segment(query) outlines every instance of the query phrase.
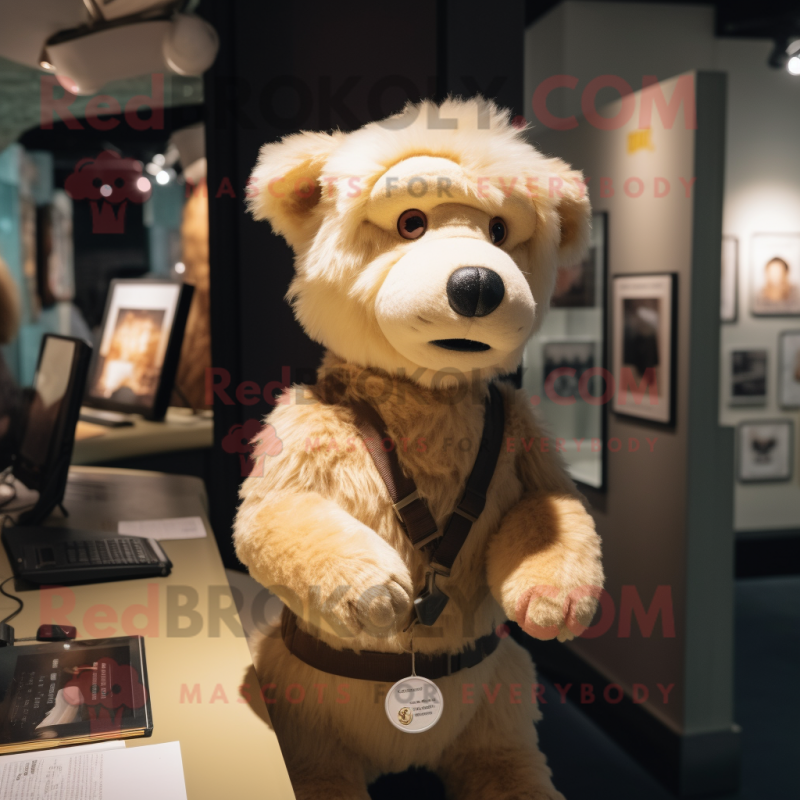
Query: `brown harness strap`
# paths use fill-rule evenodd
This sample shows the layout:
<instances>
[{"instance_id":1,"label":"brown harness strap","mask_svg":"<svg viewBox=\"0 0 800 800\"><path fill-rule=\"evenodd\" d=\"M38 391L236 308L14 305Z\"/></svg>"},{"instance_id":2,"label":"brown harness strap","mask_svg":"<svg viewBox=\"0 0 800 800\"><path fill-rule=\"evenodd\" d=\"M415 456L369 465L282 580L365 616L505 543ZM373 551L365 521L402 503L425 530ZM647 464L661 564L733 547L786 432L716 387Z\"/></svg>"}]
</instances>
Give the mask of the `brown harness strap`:
<instances>
[{"instance_id":1,"label":"brown harness strap","mask_svg":"<svg viewBox=\"0 0 800 800\"><path fill-rule=\"evenodd\" d=\"M404 474L398 460L395 443L389 438L384 421L374 407L363 401L353 406L357 427L387 488L395 510L415 548L419 549L442 535L432 554L424 591L415 600L416 621L427 626L434 625L450 599L436 584L436 575L449 576L451 569L475 522L485 507L487 491L495 470L501 447L505 418L502 395L495 385L491 383L485 407L485 419L481 443L462 497L441 535L424 499L420 497L414 480ZM495 631L475 641L472 648L456 654L416 654L412 663L412 653L386 653L370 651L337 650L297 626L297 616L286 607L282 617L282 637L289 651L303 662L324 672L352 679L395 683L409 676L415 670L418 675L434 680L477 665L494 652L501 640Z\"/></svg>"},{"instance_id":2,"label":"brown harness strap","mask_svg":"<svg viewBox=\"0 0 800 800\"><path fill-rule=\"evenodd\" d=\"M285 606L282 617L282 637L289 651L303 662L314 668L327 673L355 680L395 683L408 677L414 669L417 675L433 680L445 677L463 669L476 666L496 650L501 638L494 632L475 641L473 647L457 654L445 654L431 655L416 653L413 664L411 653L388 653L369 651L337 650L298 627L296 615Z\"/></svg>"},{"instance_id":3,"label":"brown harness strap","mask_svg":"<svg viewBox=\"0 0 800 800\"><path fill-rule=\"evenodd\" d=\"M432 554L431 565L434 571L445 576L449 575L456 558L464 544L471 529L485 507L488 488L495 471L501 448L505 422L504 405L502 395L494 384L490 384L488 396L485 407L485 418L482 438L473 468L467 480L463 495L447 524L441 541Z\"/></svg>"},{"instance_id":4,"label":"brown harness strap","mask_svg":"<svg viewBox=\"0 0 800 800\"><path fill-rule=\"evenodd\" d=\"M364 400L352 406L359 432L391 497L394 509L415 549L421 548L436 538L439 534L436 523L429 510L426 500L420 498L414 480L404 474L397 457L396 444L389 436L383 419L373 406Z\"/></svg>"},{"instance_id":5,"label":"brown harness strap","mask_svg":"<svg viewBox=\"0 0 800 800\"><path fill-rule=\"evenodd\" d=\"M435 624L450 598L436 586L436 574L449 577L452 567L472 528L485 507L487 491L496 467L501 448L505 422L503 396L494 384L490 384L485 407L485 420L481 441L473 468L466 482L465 491L441 535L425 501L420 497L413 479L404 474L398 460L395 444L388 436L384 421L373 406L363 401L353 406L358 429L386 486L398 514L414 547L418 549L442 535L441 540L432 552L424 590L414 601L417 620L428 627Z\"/></svg>"}]
</instances>

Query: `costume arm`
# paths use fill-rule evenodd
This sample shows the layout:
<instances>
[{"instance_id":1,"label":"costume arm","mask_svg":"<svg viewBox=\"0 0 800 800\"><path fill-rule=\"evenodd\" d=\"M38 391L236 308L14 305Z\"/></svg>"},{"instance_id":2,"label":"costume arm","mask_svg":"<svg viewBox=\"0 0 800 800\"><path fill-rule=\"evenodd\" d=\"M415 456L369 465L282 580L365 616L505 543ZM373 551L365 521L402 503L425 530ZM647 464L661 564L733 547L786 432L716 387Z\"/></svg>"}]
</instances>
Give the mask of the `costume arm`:
<instances>
[{"instance_id":1,"label":"costume arm","mask_svg":"<svg viewBox=\"0 0 800 800\"><path fill-rule=\"evenodd\" d=\"M509 433L514 444L517 474L524 487L523 497L505 516L498 530L490 541L487 557L487 574L490 588L510 619L515 620L530 634L543 639L558 638L563 640L579 634L591 621L603 583L600 541L591 517L584 507L582 498L569 478L557 453L553 452L551 439L546 447L541 444L545 437L528 410L521 406L520 399L508 397ZM517 443L534 440L528 448Z\"/></svg>"}]
</instances>

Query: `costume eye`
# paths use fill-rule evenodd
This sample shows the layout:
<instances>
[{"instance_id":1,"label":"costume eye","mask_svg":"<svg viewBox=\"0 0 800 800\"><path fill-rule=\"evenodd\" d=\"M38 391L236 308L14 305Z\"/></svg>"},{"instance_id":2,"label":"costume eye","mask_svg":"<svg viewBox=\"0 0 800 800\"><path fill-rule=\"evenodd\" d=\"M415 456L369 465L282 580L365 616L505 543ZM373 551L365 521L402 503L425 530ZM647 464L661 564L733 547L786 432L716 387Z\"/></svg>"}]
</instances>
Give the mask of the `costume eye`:
<instances>
[{"instance_id":1,"label":"costume eye","mask_svg":"<svg viewBox=\"0 0 800 800\"><path fill-rule=\"evenodd\" d=\"M427 219L424 213L415 209L411 209L402 213L398 220L398 231L403 238L411 240L421 237L425 232L427 228Z\"/></svg>"},{"instance_id":2,"label":"costume eye","mask_svg":"<svg viewBox=\"0 0 800 800\"><path fill-rule=\"evenodd\" d=\"M491 241L496 245L501 245L507 237L507 228L505 223L500 217L495 217L490 222L489 229Z\"/></svg>"}]
</instances>

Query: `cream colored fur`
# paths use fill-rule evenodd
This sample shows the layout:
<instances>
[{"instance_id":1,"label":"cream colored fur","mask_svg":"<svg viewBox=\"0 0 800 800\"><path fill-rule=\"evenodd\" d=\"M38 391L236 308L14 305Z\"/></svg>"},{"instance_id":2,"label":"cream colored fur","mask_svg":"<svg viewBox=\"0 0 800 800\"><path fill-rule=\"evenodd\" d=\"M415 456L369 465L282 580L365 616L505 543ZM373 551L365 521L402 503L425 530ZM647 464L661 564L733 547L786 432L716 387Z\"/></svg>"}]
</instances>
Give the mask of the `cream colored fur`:
<instances>
[{"instance_id":1,"label":"cream colored fur","mask_svg":"<svg viewBox=\"0 0 800 800\"><path fill-rule=\"evenodd\" d=\"M459 500L480 441L488 379L515 369L525 342L548 304L558 262L578 255L588 238L588 206L577 174L560 161L542 158L494 106L483 101L448 101L438 108L426 102L348 135L300 134L264 147L253 177L252 211L284 235L296 252L296 276L289 293L299 320L329 350L314 387L292 387L267 420L282 443L280 454L271 446L243 485L235 530L236 552L255 578L278 594L300 616L300 625L338 649L408 652L411 603L422 587L430 551L414 551L394 514L389 495L358 435L350 407L362 398L377 406L397 447L401 466L413 478L441 527ZM536 742L535 672L525 651L508 639L480 665L436 682L446 698L443 720L426 734L408 735L393 729L374 685L324 674L297 660L275 636L262 640L257 668L268 695L279 699L269 707L299 798L367 798L366 784L380 774L419 765L440 773L452 798L559 798ZM501 382L506 414L505 440L482 512L448 578L438 583L452 599L434 628L414 627L413 649L423 653L460 652L510 617L539 638L569 638L590 623L603 579L599 542L592 521L556 453L542 446L543 433L522 393ZM507 288L501 305L485 318L459 318L446 302L446 277L461 265L495 269ZM397 217L409 207L425 211L430 226L421 238L408 242L397 233ZM452 353L428 343L441 338L471 338L491 345L484 353ZM518 185L539 176L541 188L554 174L561 183L561 196L532 196ZM417 196L420 178L449 178L450 196ZM510 234L500 247L490 244L489 221L497 215L506 221ZM456 119L457 128L430 127L434 119Z\"/></svg>"}]
</instances>

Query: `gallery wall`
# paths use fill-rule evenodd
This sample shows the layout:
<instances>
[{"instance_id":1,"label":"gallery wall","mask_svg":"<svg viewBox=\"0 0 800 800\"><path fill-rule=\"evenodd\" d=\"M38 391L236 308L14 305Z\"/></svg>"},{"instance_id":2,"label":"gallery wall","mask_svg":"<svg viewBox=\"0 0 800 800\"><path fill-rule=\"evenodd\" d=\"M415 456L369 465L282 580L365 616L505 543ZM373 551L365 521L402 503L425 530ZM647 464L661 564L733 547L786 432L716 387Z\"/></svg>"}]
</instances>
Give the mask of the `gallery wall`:
<instances>
[{"instance_id":1,"label":"gallery wall","mask_svg":"<svg viewBox=\"0 0 800 800\"><path fill-rule=\"evenodd\" d=\"M607 338L615 381L620 380L613 339L624 323L614 303L614 277L668 272L677 275L675 338L675 424L657 424L607 407L607 479L604 493L585 489L603 540L607 596L621 616L601 635L578 639L567 647L603 677L620 685L632 696L636 684L654 689L639 707L680 739L684 753L672 767L686 779L686 751L703 764L704 780L729 781L736 751L732 703L732 431L718 425L717 377L720 325L707 309L718 307L725 119L725 77L715 72L684 75L628 97L624 112L621 99L600 109L601 118L630 119L607 130L580 117L571 131L533 130L532 139L544 152L564 158L586 174L593 210L607 212L609 285ZM659 91L668 99L688 81L697 97L697 121L693 122L694 103L684 104L672 121L654 113L645 138L640 129L641 111ZM656 623L651 631L623 631L623 596L635 592L646 608L659 608L674 619L674 631ZM667 702L654 687L674 686ZM649 723L641 720L635 727L645 740ZM660 747L659 734L654 734L649 746ZM659 350L664 355L666 342L659 337ZM611 450L611 442L622 442L622 448Z\"/></svg>"},{"instance_id":2,"label":"gallery wall","mask_svg":"<svg viewBox=\"0 0 800 800\"><path fill-rule=\"evenodd\" d=\"M773 41L715 37L713 6L603 2L582 2L567 0L527 29L525 91L528 118L539 128L547 127L532 106L537 88L557 74L576 77L576 89L556 88L548 95L547 108L554 116L580 115L583 91L594 77L615 75L634 89L641 89L644 75L655 75L660 80L691 70L718 70L728 74L728 104L723 233L739 240L737 322L722 324L719 375L724 390L728 389L730 349L767 349L767 396L763 405L733 408L727 403L727 391L720 392L719 418L723 425L737 426L743 420L791 419L795 422L794 462L800 449L800 421L796 410L781 409L778 400L778 342L781 331L800 330L800 317L756 318L750 312L749 296L753 235L757 233L800 233L800 160L797 156L797 131L800 127L800 79L767 65ZM797 533L800 528L800 475L795 467L788 481L743 483L736 479L734 527L740 538ZM613 88L603 88L597 96L598 106L618 95Z\"/></svg>"},{"instance_id":3,"label":"gallery wall","mask_svg":"<svg viewBox=\"0 0 800 800\"><path fill-rule=\"evenodd\" d=\"M770 41L718 41L716 63L729 75L728 149L723 232L737 239L739 244L737 322L723 324L721 345L723 390L727 390L731 349L765 349L767 353L766 399L756 406L730 407L725 391L721 392L720 419L725 425L737 425L743 420L793 420L795 438L790 447L795 461L788 480L756 483L736 483L735 526L740 538L767 537L780 533L800 533L800 472L798 468L800 412L782 408L779 399L779 336L784 331L800 331L800 316L756 317L751 310L752 279L764 266L754 262L755 235L772 233L800 235L800 146L797 139L800 128L800 78L769 68L766 63L771 47Z\"/></svg>"}]
</instances>

